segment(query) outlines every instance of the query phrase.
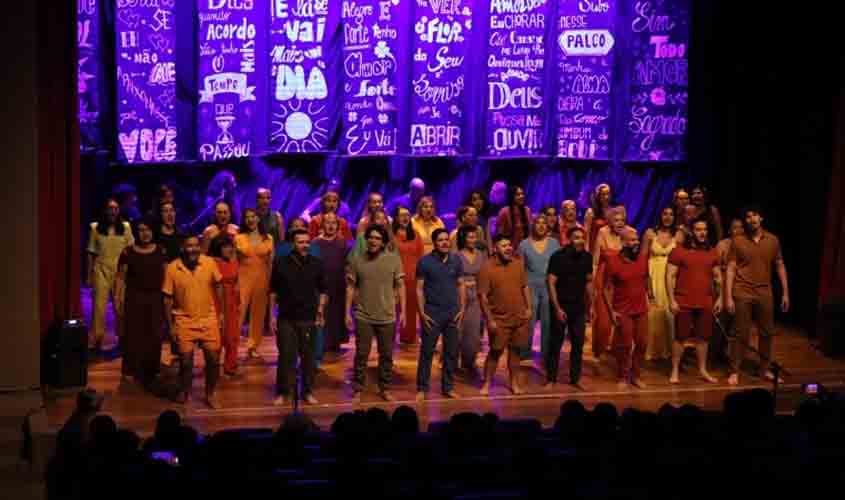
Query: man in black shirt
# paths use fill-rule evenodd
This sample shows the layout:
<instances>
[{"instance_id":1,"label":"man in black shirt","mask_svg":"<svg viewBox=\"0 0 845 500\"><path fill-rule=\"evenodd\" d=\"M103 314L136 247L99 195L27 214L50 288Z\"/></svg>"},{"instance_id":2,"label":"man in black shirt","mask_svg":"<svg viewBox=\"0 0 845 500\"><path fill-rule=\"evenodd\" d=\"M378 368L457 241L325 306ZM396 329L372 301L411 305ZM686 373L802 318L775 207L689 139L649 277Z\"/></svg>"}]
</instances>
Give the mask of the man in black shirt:
<instances>
[{"instance_id":1,"label":"man in black shirt","mask_svg":"<svg viewBox=\"0 0 845 500\"><path fill-rule=\"evenodd\" d=\"M173 202L167 201L161 203L159 215L160 223L156 230L156 241L165 251L168 263L173 261L179 257L183 241L186 237L178 228L176 224L176 212Z\"/></svg>"},{"instance_id":2,"label":"man in black shirt","mask_svg":"<svg viewBox=\"0 0 845 500\"><path fill-rule=\"evenodd\" d=\"M586 318L587 313L590 309L588 301L592 294L592 255L586 251L586 236L584 230L578 226L569 229L566 236L570 244L554 253L550 259L547 274L552 323L551 334L545 362L547 381L546 388L552 388L557 381L560 351L563 345L566 333L569 332L571 345L570 366L570 384L581 390L586 390L580 381Z\"/></svg>"},{"instance_id":3,"label":"man in black shirt","mask_svg":"<svg viewBox=\"0 0 845 500\"><path fill-rule=\"evenodd\" d=\"M312 350L312 338L316 333L316 329L324 326L324 310L327 299L327 288L322 263L320 259L309 254L310 240L307 230L293 230L290 235L294 248L290 255L277 257L273 267L270 288L270 302L271 312L278 303L278 316L281 321L271 314L271 329L276 336L279 355L276 384L277 394L274 406L284 406L295 390L297 353L301 357L302 375L303 382L302 393L303 400L310 404L318 403L312 392L316 369L314 354Z\"/></svg>"},{"instance_id":4,"label":"man in black shirt","mask_svg":"<svg viewBox=\"0 0 845 500\"><path fill-rule=\"evenodd\" d=\"M157 208L159 211L156 218L160 221L155 230L155 235L156 243L165 250L166 259L168 263L172 262L180 257L183 243L187 236L179 230L176 221L176 212L174 202L170 199L163 199ZM166 335L170 338L170 349L171 357L168 364L172 365L180 360L178 348L178 344L169 330L168 322L165 322ZM172 190L170 196L172 199Z\"/></svg>"}]
</instances>

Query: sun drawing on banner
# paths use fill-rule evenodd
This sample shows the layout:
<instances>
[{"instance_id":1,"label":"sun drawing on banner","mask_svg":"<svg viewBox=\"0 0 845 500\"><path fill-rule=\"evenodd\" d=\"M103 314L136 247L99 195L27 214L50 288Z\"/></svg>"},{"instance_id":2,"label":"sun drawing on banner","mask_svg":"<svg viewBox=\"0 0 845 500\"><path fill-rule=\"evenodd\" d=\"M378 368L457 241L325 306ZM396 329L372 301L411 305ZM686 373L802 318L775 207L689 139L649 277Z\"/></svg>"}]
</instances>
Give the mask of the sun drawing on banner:
<instances>
[{"instance_id":1,"label":"sun drawing on banner","mask_svg":"<svg viewBox=\"0 0 845 500\"><path fill-rule=\"evenodd\" d=\"M316 102L309 102L305 108L303 99L291 102L289 106L281 105L281 112L273 113L271 142L278 144L276 148L277 152L294 153L320 151L324 149L328 138L328 117L323 114L327 105Z\"/></svg>"}]
</instances>

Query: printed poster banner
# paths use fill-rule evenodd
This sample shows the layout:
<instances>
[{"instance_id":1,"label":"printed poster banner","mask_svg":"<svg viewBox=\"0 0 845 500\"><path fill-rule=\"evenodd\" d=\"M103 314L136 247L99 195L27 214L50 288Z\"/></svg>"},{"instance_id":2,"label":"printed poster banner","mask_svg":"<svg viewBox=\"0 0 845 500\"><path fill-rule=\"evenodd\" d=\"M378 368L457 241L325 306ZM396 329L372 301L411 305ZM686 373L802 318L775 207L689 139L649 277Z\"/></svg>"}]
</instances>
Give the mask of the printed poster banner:
<instances>
[{"instance_id":1,"label":"printed poster banner","mask_svg":"<svg viewBox=\"0 0 845 500\"><path fill-rule=\"evenodd\" d=\"M462 135L468 111L466 103L467 56L471 40L472 22L472 1L460 0L416 0L414 13L413 54L413 69L411 85L412 99L410 127L410 152L416 156L451 156L463 154Z\"/></svg>"},{"instance_id":2,"label":"printed poster banner","mask_svg":"<svg viewBox=\"0 0 845 500\"><path fill-rule=\"evenodd\" d=\"M270 150L282 153L307 153L325 151L328 146L331 100L338 97L329 93L331 87L327 70L327 58L338 56L326 52L328 31L329 0L271 0L270 47L270 70L271 102L270 125Z\"/></svg>"},{"instance_id":3,"label":"printed poster banner","mask_svg":"<svg viewBox=\"0 0 845 500\"><path fill-rule=\"evenodd\" d=\"M558 13L556 23L557 82L558 94L555 102L557 115L556 128L556 155L563 158L600 160L606 160L612 157L611 140L613 126L612 107L612 90L615 44L616 0L558 0Z\"/></svg>"},{"instance_id":4,"label":"printed poster banner","mask_svg":"<svg viewBox=\"0 0 845 500\"><path fill-rule=\"evenodd\" d=\"M397 152L398 126L398 108L397 74L399 62L397 58L399 33L406 28L399 20L400 2L409 0L344 0L342 4L343 40L342 55L343 83L343 132L341 140L341 154L353 156L362 155L389 155Z\"/></svg>"},{"instance_id":5,"label":"printed poster banner","mask_svg":"<svg viewBox=\"0 0 845 500\"><path fill-rule=\"evenodd\" d=\"M176 72L175 0L158 0L154 2L145 2L118 0L115 8L116 22L117 110L119 157L129 163L171 162L177 158L177 132L175 112Z\"/></svg>"},{"instance_id":6,"label":"printed poster banner","mask_svg":"<svg viewBox=\"0 0 845 500\"><path fill-rule=\"evenodd\" d=\"M486 133L486 154L490 156L509 157L537 155L545 152L545 142L544 69L546 50L545 36L548 23L553 22L550 15L554 0L491 0L489 4L489 18L487 46Z\"/></svg>"},{"instance_id":7,"label":"printed poster banner","mask_svg":"<svg viewBox=\"0 0 845 500\"><path fill-rule=\"evenodd\" d=\"M686 144L688 85L688 67L690 8L689 0L652 0L633 2L631 17L625 25L631 40L631 62L629 115L625 118L626 142L623 161L686 161Z\"/></svg>"},{"instance_id":8,"label":"printed poster banner","mask_svg":"<svg viewBox=\"0 0 845 500\"><path fill-rule=\"evenodd\" d=\"M254 139L255 118L259 101L255 92L258 77L256 60L259 56L259 42L263 37L263 20L266 16L265 3L260 0L197 0L198 28L198 78L199 94L197 113L197 132L198 158L203 161L214 161L247 157L255 150Z\"/></svg>"}]
</instances>

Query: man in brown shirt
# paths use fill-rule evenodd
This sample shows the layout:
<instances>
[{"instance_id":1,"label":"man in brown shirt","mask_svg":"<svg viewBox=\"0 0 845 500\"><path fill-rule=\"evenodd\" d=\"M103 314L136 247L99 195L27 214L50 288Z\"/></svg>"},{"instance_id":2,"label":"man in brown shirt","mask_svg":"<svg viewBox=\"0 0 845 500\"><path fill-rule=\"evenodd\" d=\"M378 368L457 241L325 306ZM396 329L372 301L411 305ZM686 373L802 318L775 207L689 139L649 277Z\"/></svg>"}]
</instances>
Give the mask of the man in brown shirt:
<instances>
[{"instance_id":1,"label":"man in brown shirt","mask_svg":"<svg viewBox=\"0 0 845 500\"><path fill-rule=\"evenodd\" d=\"M519 354L520 350L526 348L529 340L528 324L532 313L531 301L526 272L522 261L514 259L512 242L509 235L499 234L493 240L495 255L484 264L479 273L477 289L480 304L486 318L490 339L490 349L485 365L485 380L481 390L481 395L487 395L500 358L507 346L508 350L508 363L511 389L514 394L523 394L516 376L520 363Z\"/></svg>"},{"instance_id":2,"label":"man in brown shirt","mask_svg":"<svg viewBox=\"0 0 845 500\"><path fill-rule=\"evenodd\" d=\"M790 305L787 274L778 238L762 228L763 218L757 208L749 208L742 211L746 230L745 234L734 237L728 255L728 262L725 298L726 309L736 317L736 329L739 339L734 343L731 356L731 373L728 384L735 385L739 384L739 368L745 356L745 344L749 341L752 324L755 320L759 327L759 352L766 359L770 359L772 350L772 338L775 334L774 315L774 304L771 282L772 266L776 268L783 291L780 310L787 312ZM768 380L773 380L774 376L768 368L761 368L760 375Z\"/></svg>"}]
</instances>

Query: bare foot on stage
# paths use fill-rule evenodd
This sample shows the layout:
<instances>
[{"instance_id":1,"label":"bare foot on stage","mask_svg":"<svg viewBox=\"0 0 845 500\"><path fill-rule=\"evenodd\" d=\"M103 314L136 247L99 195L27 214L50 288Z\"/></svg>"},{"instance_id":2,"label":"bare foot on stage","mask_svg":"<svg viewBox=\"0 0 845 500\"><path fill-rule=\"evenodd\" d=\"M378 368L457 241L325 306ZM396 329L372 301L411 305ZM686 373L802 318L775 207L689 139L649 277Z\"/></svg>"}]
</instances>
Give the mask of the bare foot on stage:
<instances>
[{"instance_id":1,"label":"bare foot on stage","mask_svg":"<svg viewBox=\"0 0 845 500\"><path fill-rule=\"evenodd\" d=\"M707 372L701 372L700 374L701 378L705 380L707 382L713 384L717 384L718 380Z\"/></svg>"},{"instance_id":2,"label":"bare foot on stage","mask_svg":"<svg viewBox=\"0 0 845 500\"><path fill-rule=\"evenodd\" d=\"M673 371L670 376L669 380L670 384L678 384L679 382L679 375L677 372Z\"/></svg>"},{"instance_id":3,"label":"bare foot on stage","mask_svg":"<svg viewBox=\"0 0 845 500\"><path fill-rule=\"evenodd\" d=\"M735 373L729 376L728 380L728 384L732 386L737 386L739 383L739 374Z\"/></svg>"},{"instance_id":4,"label":"bare foot on stage","mask_svg":"<svg viewBox=\"0 0 845 500\"><path fill-rule=\"evenodd\" d=\"M489 383L485 383L480 390L479 394L483 396L488 396L490 391L490 385Z\"/></svg>"}]
</instances>

